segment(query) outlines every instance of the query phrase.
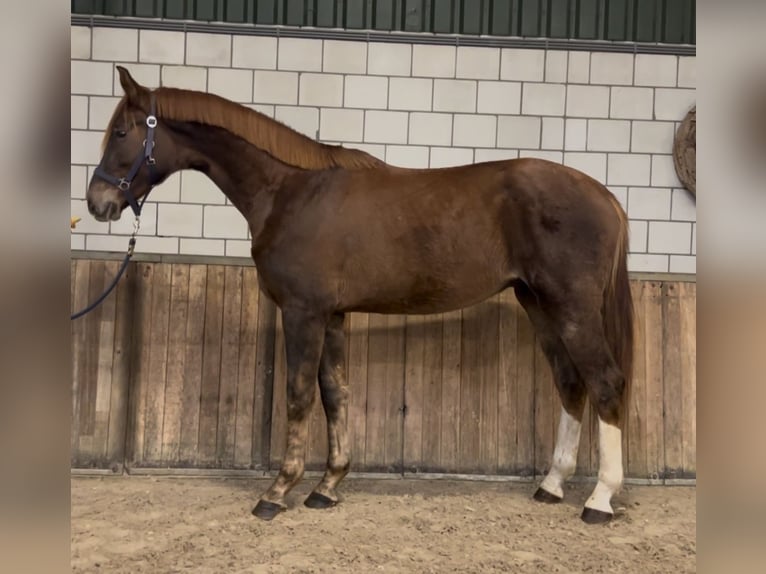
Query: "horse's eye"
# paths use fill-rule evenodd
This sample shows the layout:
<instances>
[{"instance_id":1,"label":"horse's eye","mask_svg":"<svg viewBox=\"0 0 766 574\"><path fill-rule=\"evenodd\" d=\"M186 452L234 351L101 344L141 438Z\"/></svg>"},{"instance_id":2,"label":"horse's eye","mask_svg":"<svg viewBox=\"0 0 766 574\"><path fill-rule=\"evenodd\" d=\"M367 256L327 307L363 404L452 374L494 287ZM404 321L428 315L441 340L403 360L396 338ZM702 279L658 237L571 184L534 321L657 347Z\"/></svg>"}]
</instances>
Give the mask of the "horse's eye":
<instances>
[{"instance_id":1,"label":"horse's eye","mask_svg":"<svg viewBox=\"0 0 766 574\"><path fill-rule=\"evenodd\" d=\"M115 132L116 136L120 138L124 138L127 134L127 131L123 130L116 130Z\"/></svg>"}]
</instances>

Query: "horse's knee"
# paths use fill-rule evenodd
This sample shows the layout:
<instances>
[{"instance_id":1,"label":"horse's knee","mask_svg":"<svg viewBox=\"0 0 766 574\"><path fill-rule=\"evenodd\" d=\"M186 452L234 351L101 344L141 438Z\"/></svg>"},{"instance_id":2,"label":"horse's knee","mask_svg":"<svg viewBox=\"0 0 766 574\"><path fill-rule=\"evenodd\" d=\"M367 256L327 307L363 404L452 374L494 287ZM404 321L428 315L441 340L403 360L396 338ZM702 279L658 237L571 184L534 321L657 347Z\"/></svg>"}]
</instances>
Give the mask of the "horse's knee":
<instances>
[{"instance_id":1,"label":"horse's knee","mask_svg":"<svg viewBox=\"0 0 766 574\"><path fill-rule=\"evenodd\" d=\"M315 396L313 388L304 387L303 389L290 391L288 389L287 398L287 412L288 420L301 420L308 415L313 405Z\"/></svg>"}]
</instances>

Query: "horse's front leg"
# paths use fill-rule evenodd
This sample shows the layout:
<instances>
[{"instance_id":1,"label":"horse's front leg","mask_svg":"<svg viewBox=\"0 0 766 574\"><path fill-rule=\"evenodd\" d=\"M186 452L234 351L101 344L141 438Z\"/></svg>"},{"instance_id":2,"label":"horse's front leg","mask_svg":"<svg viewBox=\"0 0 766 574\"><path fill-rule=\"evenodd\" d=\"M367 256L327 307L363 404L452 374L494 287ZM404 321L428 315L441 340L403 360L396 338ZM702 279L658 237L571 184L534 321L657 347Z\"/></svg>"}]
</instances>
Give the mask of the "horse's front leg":
<instances>
[{"instance_id":1,"label":"horse's front leg","mask_svg":"<svg viewBox=\"0 0 766 574\"><path fill-rule=\"evenodd\" d=\"M315 397L319 365L325 334L326 320L315 313L303 309L285 308L282 313L287 366L287 443L285 453L279 474L272 485L263 495L253 510L253 515L265 520L270 520L280 512L286 509L285 497L303 476L305 465L305 456L309 416Z\"/></svg>"},{"instance_id":2,"label":"horse's front leg","mask_svg":"<svg viewBox=\"0 0 766 574\"><path fill-rule=\"evenodd\" d=\"M334 314L327 327L319 371L319 382L321 397L326 416L328 436L328 455L326 471L321 481L305 501L305 505L311 508L327 508L335 505L339 500L336 488L349 471L350 463L350 448L347 430L347 418L349 393L345 370L345 347L344 314Z\"/></svg>"}]
</instances>

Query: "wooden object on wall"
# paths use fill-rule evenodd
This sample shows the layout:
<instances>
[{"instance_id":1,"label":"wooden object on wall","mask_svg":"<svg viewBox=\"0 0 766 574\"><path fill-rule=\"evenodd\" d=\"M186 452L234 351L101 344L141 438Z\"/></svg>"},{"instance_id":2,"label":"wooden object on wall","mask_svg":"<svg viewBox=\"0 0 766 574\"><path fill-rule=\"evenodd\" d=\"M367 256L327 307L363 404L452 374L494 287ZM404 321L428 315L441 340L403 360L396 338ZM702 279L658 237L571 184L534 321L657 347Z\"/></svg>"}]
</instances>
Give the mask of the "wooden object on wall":
<instances>
[{"instance_id":1,"label":"wooden object on wall","mask_svg":"<svg viewBox=\"0 0 766 574\"><path fill-rule=\"evenodd\" d=\"M696 198L696 104L687 114L681 124L676 134L673 147L673 158L675 169L679 179L687 190Z\"/></svg>"}]
</instances>

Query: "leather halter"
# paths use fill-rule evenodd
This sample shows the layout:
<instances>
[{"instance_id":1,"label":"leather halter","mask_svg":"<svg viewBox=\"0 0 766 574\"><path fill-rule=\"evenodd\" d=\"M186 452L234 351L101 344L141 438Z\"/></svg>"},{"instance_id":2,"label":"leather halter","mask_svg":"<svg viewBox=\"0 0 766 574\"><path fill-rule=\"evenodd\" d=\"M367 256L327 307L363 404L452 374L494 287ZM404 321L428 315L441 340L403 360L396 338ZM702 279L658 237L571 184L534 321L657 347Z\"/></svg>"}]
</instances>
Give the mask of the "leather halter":
<instances>
[{"instance_id":1,"label":"leather halter","mask_svg":"<svg viewBox=\"0 0 766 574\"><path fill-rule=\"evenodd\" d=\"M106 172L100 162L94 171L94 175L114 185L122 192L135 215L139 216L143 205L156 180L155 158L153 156L153 151L155 146L154 131L157 125L157 118L155 114L155 96L152 92L150 103L150 114L146 117L147 134L143 144L143 148L134 161L126 177L117 177ZM144 163L148 166L150 183L149 190L139 205L130 188L136 176Z\"/></svg>"}]
</instances>

